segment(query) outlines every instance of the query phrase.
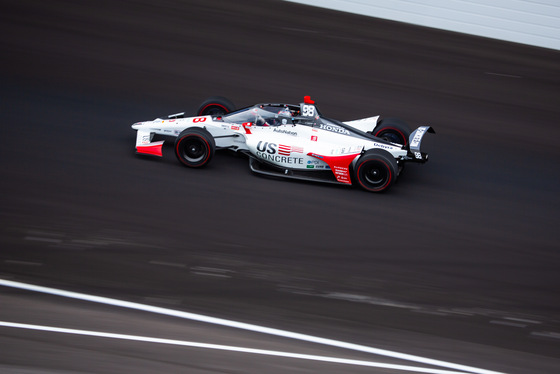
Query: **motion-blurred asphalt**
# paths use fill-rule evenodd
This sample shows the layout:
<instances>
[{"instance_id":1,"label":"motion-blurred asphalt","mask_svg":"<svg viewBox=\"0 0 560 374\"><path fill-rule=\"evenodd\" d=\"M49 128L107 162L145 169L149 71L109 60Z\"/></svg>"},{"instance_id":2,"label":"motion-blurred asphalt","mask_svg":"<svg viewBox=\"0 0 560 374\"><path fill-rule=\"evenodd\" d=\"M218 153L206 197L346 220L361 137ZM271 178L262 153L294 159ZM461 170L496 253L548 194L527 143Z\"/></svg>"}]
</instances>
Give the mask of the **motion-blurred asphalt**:
<instances>
[{"instance_id":1,"label":"motion-blurred asphalt","mask_svg":"<svg viewBox=\"0 0 560 374\"><path fill-rule=\"evenodd\" d=\"M0 112L2 144L0 148L0 278L156 305L362 344L510 373L552 373L560 371L560 279L559 226L560 52L435 30L271 0L145 1L0 1ZM438 134L426 136L424 146L431 159L426 165L410 165L389 194L372 194L354 188L268 178L251 174L246 158L219 152L207 168L193 171L178 164L169 141L160 160L135 155L133 123L183 111L191 114L205 98L215 95L227 96L239 107L261 102L299 103L304 95L311 95L324 115L345 121L378 114L405 119L414 127L430 123ZM182 372L205 373L386 372L291 362L242 359L180 349L122 347L116 344L64 342L65 337L17 332L0 327L0 371L27 367L42 372ZM102 320L131 332L152 322L127 313L0 288L0 319L50 325L66 323L106 330ZM162 330L178 331L176 320Z\"/></svg>"}]
</instances>

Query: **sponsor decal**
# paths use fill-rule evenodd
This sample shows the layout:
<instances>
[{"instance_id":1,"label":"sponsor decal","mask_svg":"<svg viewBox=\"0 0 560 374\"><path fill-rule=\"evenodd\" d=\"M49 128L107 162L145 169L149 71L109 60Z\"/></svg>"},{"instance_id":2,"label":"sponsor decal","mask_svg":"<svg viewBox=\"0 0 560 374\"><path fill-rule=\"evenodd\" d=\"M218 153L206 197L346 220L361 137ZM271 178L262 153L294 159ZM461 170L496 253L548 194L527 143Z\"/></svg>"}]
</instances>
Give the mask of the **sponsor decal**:
<instances>
[{"instance_id":1,"label":"sponsor decal","mask_svg":"<svg viewBox=\"0 0 560 374\"><path fill-rule=\"evenodd\" d=\"M299 165L303 165L303 158L295 157L289 157L292 152L303 153L303 148L299 147L290 146L282 145L283 144L278 145L274 143L260 141L257 145L257 150L256 155L261 158L276 163L290 164Z\"/></svg>"},{"instance_id":2,"label":"sponsor decal","mask_svg":"<svg viewBox=\"0 0 560 374\"><path fill-rule=\"evenodd\" d=\"M193 123L204 122L206 121L206 117L198 117L193 119Z\"/></svg>"},{"instance_id":3,"label":"sponsor decal","mask_svg":"<svg viewBox=\"0 0 560 374\"><path fill-rule=\"evenodd\" d=\"M141 143L144 144L148 144L150 141L150 135L143 135L142 138Z\"/></svg>"},{"instance_id":4,"label":"sponsor decal","mask_svg":"<svg viewBox=\"0 0 560 374\"><path fill-rule=\"evenodd\" d=\"M317 160L308 160L307 163L307 168L322 169L329 169L331 168L327 165L323 165L323 161Z\"/></svg>"},{"instance_id":5,"label":"sponsor decal","mask_svg":"<svg viewBox=\"0 0 560 374\"><path fill-rule=\"evenodd\" d=\"M240 127L237 125L232 125L231 128L233 130L240 130Z\"/></svg>"},{"instance_id":6,"label":"sponsor decal","mask_svg":"<svg viewBox=\"0 0 560 374\"><path fill-rule=\"evenodd\" d=\"M361 151L363 147L361 146L351 146L347 147L331 149L330 154L336 156L338 155L353 154Z\"/></svg>"},{"instance_id":7,"label":"sponsor decal","mask_svg":"<svg viewBox=\"0 0 560 374\"><path fill-rule=\"evenodd\" d=\"M335 164L333 171L335 175L345 175L348 169L343 167L337 166Z\"/></svg>"},{"instance_id":8,"label":"sponsor decal","mask_svg":"<svg viewBox=\"0 0 560 374\"><path fill-rule=\"evenodd\" d=\"M325 155L323 156L312 153L310 153L307 155L318 158L328 164L324 169L330 169L335 177L336 177L337 181L346 184L350 184L352 183L349 170L349 166L352 161L359 153L346 154L342 155L329 156ZM318 169L320 168L323 169L322 165L316 165L315 168Z\"/></svg>"},{"instance_id":9,"label":"sponsor decal","mask_svg":"<svg viewBox=\"0 0 560 374\"><path fill-rule=\"evenodd\" d=\"M420 152L416 152L414 153L416 158L417 159L422 159L422 156Z\"/></svg>"},{"instance_id":10,"label":"sponsor decal","mask_svg":"<svg viewBox=\"0 0 560 374\"><path fill-rule=\"evenodd\" d=\"M274 128L273 131L273 132L287 134L285 135L296 136L299 134L297 132L293 131L286 130L282 129L278 129Z\"/></svg>"},{"instance_id":11,"label":"sponsor decal","mask_svg":"<svg viewBox=\"0 0 560 374\"><path fill-rule=\"evenodd\" d=\"M278 144L260 141L259 142L257 145L257 151L260 152L265 152L271 154L276 154L277 150L277 145Z\"/></svg>"},{"instance_id":12,"label":"sponsor decal","mask_svg":"<svg viewBox=\"0 0 560 374\"><path fill-rule=\"evenodd\" d=\"M410 145L412 147L418 147L419 144L427 128L423 127L421 127L416 130L416 133Z\"/></svg>"},{"instance_id":13,"label":"sponsor decal","mask_svg":"<svg viewBox=\"0 0 560 374\"><path fill-rule=\"evenodd\" d=\"M303 158L292 157L276 155L263 152L256 152L257 157L261 158L262 159L276 163L296 165L303 165Z\"/></svg>"},{"instance_id":14,"label":"sponsor decal","mask_svg":"<svg viewBox=\"0 0 560 374\"><path fill-rule=\"evenodd\" d=\"M374 146L377 148L390 149L394 149L395 147L388 145L380 143L374 142Z\"/></svg>"},{"instance_id":15,"label":"sponsor decal","mask_svg":"<svg viewBox=\"0 0 560 374\"><path fill-rule=\"evenodd\" d=\"M311 141L317 141L317 136L313 135L311 137Z\"/></svg>"},{"instance_id":16,"label":"sponsor decal","mask_svg":"<svg viewBox=\"0 0 560 374\"><path fill-rule=\"evenodd\" d=\"M278 147L278 152L280 155L284 155L288 156L289 155L293 152L294 153L303 153L303 148L298 146L292 146L284 145L280 144Z\"/></svg>"},{"instance_id":17,"label":"sponsor decal","mask_svg":"<svg viewBox=\"0 0 560 374\"><path fill-rule=\"evenodd\" d=\"M341 134L349 135L351 133L350 132L342 127L336 125L320 124L320 129Z\"/></svg>"},{"instance_id":18,"label":"sponsor decal","mask_svg":"<svg viewBox=\"0 0 560 374\"><path fill-rule=\"evenodd\" d=\"M351 183L348 167L340 167L342 166L333 165L333 172L335 176L339 182L347 183Z\"/></svg>"}]
</instances>

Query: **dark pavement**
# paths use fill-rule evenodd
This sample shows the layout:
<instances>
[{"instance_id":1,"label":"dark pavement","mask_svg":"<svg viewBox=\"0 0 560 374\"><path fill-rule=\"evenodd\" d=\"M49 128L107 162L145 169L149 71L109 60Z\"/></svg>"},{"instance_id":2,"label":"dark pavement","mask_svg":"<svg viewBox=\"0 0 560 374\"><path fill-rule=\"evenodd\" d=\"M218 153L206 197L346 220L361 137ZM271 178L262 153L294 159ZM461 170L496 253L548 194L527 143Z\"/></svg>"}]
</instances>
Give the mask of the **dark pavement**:
<instances>
[{"instance_id":1,"label":"dark pavement","mask_svg":"<svg viewBox=\"0 0 560 374\"><path fill-rule=\"evenodd\" d=\"M289 330L510 373L553 373L559 369L560 258L558 240L560 128L560 52L423 28L276 1L81 1L0 1L0 6L0 79L1 159L0 200L0 278L146 303ZM220 152L206 169L192 170L180 166L168 142L161 160L134 155L135 133L130 124L181 111L192 113L207 96L226 95L239 107L259 102L299 102L304 95L312 95L324 115L345 121L378 114L405 119L414 127L430 123L438 134L424 137L430 160L426 165L411 165L388 194L373 194L352 188L252 176L245 158ZM11 347L10 355L0 355L0 365L92 372L198 372L181 361L182 348L171 354L161 346L147 364L134 360L90 370L76 354L60 367L39 355L28 365L25 344L15 346L11 341L36 340L25 332L0 328L0 347ZM261 358L254 368L244 360L207 353L188 359L201 372L340 372L340 368L292 363L289 369ZM0 297L16 301L2 304L3 319L16 322L25 303L37 301L36 325L53 313L61 323L82 313L84 325L107 331L89 316L94 313L87 302L59 313L45 307L31 294L0 288ZM87 341L80 354L120 355L117 347ZM113 311L106 321L125 319L130 329L148 322L126 318L126 312ZM172 355L170 366L157 367L159 354ZM60 345L63 357L65 343L53 337L44 346ZM384 372L361 368L355 372Z\"/></svg>"}]
</instances>

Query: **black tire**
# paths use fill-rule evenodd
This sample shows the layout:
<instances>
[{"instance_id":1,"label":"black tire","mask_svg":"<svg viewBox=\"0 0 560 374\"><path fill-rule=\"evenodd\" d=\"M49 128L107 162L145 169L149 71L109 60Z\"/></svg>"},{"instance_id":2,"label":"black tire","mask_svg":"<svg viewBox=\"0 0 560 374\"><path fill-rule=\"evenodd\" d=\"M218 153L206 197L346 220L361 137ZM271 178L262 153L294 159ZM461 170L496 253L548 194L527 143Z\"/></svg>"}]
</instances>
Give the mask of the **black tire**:
<instances>
[{"instance_id":1,"label":"black tire","mask_svg":"<svg viewBox=\"0 0 560 374\"><path fill-rule=\"evenodd\" d=\"M188 167L202 167L208 164L211 160L215 152L215 142L211 134L205 129L196 127L192 127L186 129L180 133L175 142L175 153L179 161L184 165Z\"/></svg>"},{"instance_id":2,"label":"black tire","mask_svg":"<svg viewBox=\"0 0 560 374\"><path fill-rule=\"evenodd\" d=\"M396 181L398 173L398 166L394 157L387 151L380 149L374 149L366 152L358 160L354 168L354 181L367 191L376 192L383 192L389 189Z\"/></svg>"},{"instance_id":3,"label":"black tire","mask_svg":"<svg viewBox=\"0 0 560 374\"><path fill-rule=\"evenodd\" d=\"M220 96L216 96L207 99L202 103L197 111L197 116L203 116L208 115L217 116L226 114L235 110L235 106L231 101L226 98Z\"/></svg>"},{"instance_id":4,"label":"black tire","mask_svg":"<svg viewBox=\"0 0 560 374\"><path fill-rule=\"evenodd\" d=\"M380 121L380 122L372 132L372 135L393 143L400 144L405 146L408 145L410 135L412 131L406 122L396 118L388 118Z\"/></svg>"}]
</instances>

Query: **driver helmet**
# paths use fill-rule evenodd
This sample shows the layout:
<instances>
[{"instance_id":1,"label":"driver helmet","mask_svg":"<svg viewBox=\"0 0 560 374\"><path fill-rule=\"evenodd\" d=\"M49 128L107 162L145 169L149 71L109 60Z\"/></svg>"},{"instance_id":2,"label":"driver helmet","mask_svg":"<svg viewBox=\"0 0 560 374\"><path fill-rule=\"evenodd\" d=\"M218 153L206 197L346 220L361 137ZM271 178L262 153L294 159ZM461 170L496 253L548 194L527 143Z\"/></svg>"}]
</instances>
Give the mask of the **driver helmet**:
<instances>
[{"instance_id":1,"label":"driver helmet","mask_svg":"<svg viewBox=\"0 0 560 374\"><path fill-rule=\"evenodd\" d=\"M291 117L292 115L292 114L288 107L285 107L279 111L278 114L280 116L287 116Z\"/></svg>"}]
</instances>

